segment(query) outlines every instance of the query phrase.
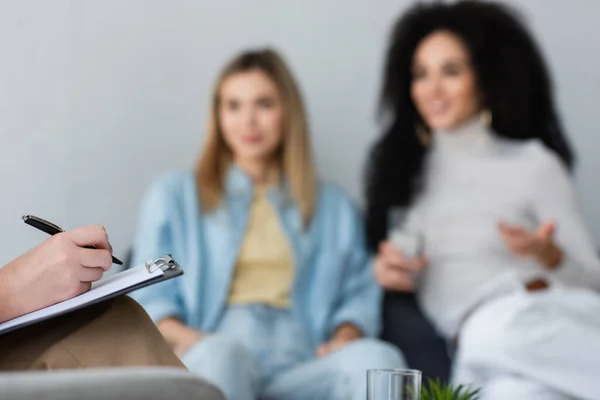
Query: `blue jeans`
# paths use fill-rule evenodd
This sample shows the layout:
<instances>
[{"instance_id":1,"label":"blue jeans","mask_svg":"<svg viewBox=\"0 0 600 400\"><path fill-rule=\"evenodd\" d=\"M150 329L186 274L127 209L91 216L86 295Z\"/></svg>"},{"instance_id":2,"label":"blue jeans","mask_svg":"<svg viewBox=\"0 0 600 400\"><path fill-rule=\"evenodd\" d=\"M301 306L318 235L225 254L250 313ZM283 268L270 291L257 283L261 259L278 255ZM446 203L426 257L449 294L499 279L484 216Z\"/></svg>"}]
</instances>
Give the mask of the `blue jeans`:
<instances>
[{"instance_id":1,"label":"blue jeans","mask_svg":"<svg viewBox=\"0 0 600 400\"><path fill-rule=\"evenodd\" d=\"M355 341L323 358L315 357L316 348L310 341L303 327L293 318L288 310L281 310L262 305L247 305L229 307L216 333L196 343L181 359L188 368L214 384L222 390L228 400L364 400L366 396L366 370L374 368L405 368L405 363L401 354L395 347L373 339L363 339Z\"/></svg>"}]
</instances>

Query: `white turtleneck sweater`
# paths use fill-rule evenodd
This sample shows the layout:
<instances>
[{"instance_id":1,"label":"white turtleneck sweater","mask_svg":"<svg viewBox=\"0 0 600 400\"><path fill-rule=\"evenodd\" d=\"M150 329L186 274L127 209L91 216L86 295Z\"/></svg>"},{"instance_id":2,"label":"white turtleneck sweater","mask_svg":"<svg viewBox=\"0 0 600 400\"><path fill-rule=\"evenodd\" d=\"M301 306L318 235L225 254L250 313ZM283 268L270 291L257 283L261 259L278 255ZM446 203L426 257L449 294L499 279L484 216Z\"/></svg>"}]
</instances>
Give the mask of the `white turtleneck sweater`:
<instances>
[{"instance_id":1,"label":"white turtleneck sweater","mask_svg":"<svg viewBox=\"0 0 600 400\"><path fill-rule=\"evenodd\" d=\"M453 337L466 314L483 301L497 295L524 289L524 282L543 276L554 285L600 289L600 264L594 244L585 226L569 175L561 160L538 140L519 141L500 138L477 120L472 120L458 129L446 132L436 132L424 166L425 187L410 210L408 223L423 234L425 253L430 262L420 279L418 297L422 308L443 335ZM546 271L535 260L518 258L511 253L499 234L498 225L500 221L534 230L541 224L550 220L556 221L556 242L565 255L558 269Z\"/></svg>"}]
</instances>

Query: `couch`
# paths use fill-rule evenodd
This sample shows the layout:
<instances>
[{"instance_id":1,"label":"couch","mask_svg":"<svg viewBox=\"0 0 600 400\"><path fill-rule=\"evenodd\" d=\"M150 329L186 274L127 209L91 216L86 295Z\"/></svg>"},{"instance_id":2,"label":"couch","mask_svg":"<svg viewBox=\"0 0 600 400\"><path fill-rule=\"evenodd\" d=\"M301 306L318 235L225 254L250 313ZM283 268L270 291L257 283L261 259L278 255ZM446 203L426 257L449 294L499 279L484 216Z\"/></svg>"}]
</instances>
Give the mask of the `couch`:
<instances>
[{"instance_id":1,"label":"couch","mask_svg":"<svg viewBox=\"0 0 600 400\"><path fill-rule=\"evenodd\" d=\"M46 372L16 372L0 373L0 400L26 400L33 399L56 400L111 400L115 399L134 400L176 399L197 400L226 400L219 390L190 372L181 369L160 367L131 367L127 368L94 369Z\"/></svg>"}]
</instances>

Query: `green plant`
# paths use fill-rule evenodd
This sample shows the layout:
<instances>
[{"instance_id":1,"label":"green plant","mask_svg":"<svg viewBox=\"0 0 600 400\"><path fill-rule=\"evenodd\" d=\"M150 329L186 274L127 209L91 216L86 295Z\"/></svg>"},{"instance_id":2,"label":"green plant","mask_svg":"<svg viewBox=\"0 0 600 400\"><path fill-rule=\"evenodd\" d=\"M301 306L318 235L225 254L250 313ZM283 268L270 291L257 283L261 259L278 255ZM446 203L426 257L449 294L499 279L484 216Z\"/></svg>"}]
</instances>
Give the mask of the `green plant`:
<instances>
[{"instance_id":1,"label":"green plant","mask_svg":"<svg viewBox=\"0 0 600 400\"><path fill-rule=\"evenodd\" d=\"M427 387L423 387L421 393L421 400L475 400L479 399L479 389L473 390L470 386L460 385L455 388L450 385L445 385L437 379L436 380L428 379Z\"/></svg>"}]
</instances>

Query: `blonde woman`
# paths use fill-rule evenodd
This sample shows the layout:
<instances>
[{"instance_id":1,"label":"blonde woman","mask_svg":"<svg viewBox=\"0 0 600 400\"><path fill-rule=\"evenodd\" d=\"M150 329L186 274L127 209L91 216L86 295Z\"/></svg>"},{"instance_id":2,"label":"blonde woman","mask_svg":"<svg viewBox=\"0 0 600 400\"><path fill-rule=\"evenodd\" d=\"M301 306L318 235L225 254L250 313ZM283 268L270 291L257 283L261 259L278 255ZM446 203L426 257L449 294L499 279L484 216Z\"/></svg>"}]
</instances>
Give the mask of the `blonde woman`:
<instances>
[{"instance_id":1,"label":"blonde woman","mask_svg":"<svg viewBox=\"0 0 600 400\"><path fill-rule=\"evenodd\" d=\"M272 50L242 53L225 67L216 85L207 142L196 170L167 176L154 184L143 202L134 251L137 262L150 259L158 254L170 253L186 268L184 277L137 292L136 297L157 324L164 337L188 368L216 384L230 400L278 399L293 400L365 399L366 369L403 367L402 357L396 349L373 339L378 333L381 294L369 268L370 261L364 242L362 221L351 201L340 189L319 181L313 163L304 109L297 85L281 57Z\"/></svg>"}]
</instances>

